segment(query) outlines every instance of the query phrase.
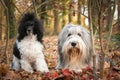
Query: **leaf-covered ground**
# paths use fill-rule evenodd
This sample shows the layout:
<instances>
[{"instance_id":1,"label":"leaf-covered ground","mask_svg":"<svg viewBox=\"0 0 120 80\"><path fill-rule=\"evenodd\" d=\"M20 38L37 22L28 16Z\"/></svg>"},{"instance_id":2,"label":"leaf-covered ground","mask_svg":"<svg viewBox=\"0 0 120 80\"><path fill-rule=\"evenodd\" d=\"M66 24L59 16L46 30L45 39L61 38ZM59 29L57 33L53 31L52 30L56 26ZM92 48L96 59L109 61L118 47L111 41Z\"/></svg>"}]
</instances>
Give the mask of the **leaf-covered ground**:
<instances>
[{"instance_id":1,"label":"leaf-covered ground","mask_svg":"<svg viewBox=\"0 0 120 80\"><path fill-rule=\"evenodd\" d=\"M44 42L44 52L45 56L50 72L46 73L37 72L31 73L29 73L23 70L18 71L14 71L10 69L10 65L6 64L5 61L6 63L5 48L5 41L0 41L0 80L93 80L94 76L95 78L96 76L97 80L120 80L120 49L118 49L110 50L110 55L108 55L109 59L107 60L106 61L104 71L104 75L103 73L104 78L102 79L99 78L100 74L99 70L96 71L96 75L93 75L93 71L89 66L81 70L83 70L83 71L78 73L74 71L70 71L67 69L65 69L55 70L55 67L57 63L57 57L58 59L57 50L57 38L59 37L55 36L47 36L43 38ZM13 43L16 41L14 40L9 40L9 44L7 50L9 61L10 64L12 60L12 51ZM96 52L99 53L99 47ZM97 41L95 41L96 43L97 45ZM111 66L113 67L110 67Z\"/></svg>"}]
</instances>

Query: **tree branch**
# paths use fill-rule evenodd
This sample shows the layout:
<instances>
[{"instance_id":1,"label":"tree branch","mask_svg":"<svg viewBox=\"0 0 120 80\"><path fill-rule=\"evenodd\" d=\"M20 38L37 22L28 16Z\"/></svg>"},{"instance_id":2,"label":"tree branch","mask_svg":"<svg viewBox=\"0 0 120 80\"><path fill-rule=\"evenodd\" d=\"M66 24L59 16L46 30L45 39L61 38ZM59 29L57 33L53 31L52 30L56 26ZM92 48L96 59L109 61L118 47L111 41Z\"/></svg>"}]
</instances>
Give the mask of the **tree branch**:
<instances>
[{"instance_id":1,"label":"tree branch","mask_svg":"<svg viewBox=\"0 0 120 80\"><path fill-rule=\"evenodd\" d=\"M114 2L112 13L112 15L110 17L110 21L107 27L111 28L110 29L108 33L107 43L105 48L106 52L108 51L108 47L110 42L112 31L113 26L112 25L113 18L116 6L116 0Z\"/></svg>"},{"instance_id":2,"label":"tree branch","mask_svg":"<svg viewBox=\"0 0 120 80\"><path fill-rule=\"evenodd\" d=\"M53 0L48 0L44 2L37 7L38 10L41 6L42 6L50 2L51 1Z\"/></svg>"},{"instance_id":3,"label":"tree branch","mask_svg":"<svg viewBox=\"0 0 120 80\"><path fill-rule=\"evenodd\" d=\"M37 9L35 4L35 0L32 0L34 11L36 16L38 17L37 13Z\"/></svg>"},{"instance_id":4,"label":"tree branch","mask_svg":"<svg viewBox=\"0 0 120 80\"><path fill-rule=\"evenodd\" d=\"M103 4L103 0L100 2L97 3L100 4L98 13L98 25L99 29L98 34L99 32L100 45L101 51L100 56L101 54L100 61L100 77L102 80L103 77L104 65L105 59L104 61L105 55L105 53L103 45L103 41L102 36L103 38L102 32L102 28L104 24L103 24L102 11L102 5L101 4Z\"/></svg>"},{"instance_id":5,"label":"tree branch","mask_svg":"<svg viewBox=\"0 0 120 80\"><path fill-rule=\"evenodd\" d=\"M21 16L22 14L22 13L15 4L15 3L12 2L12 3L17 10L20 14Z\"/></svg>"}]
</instances>

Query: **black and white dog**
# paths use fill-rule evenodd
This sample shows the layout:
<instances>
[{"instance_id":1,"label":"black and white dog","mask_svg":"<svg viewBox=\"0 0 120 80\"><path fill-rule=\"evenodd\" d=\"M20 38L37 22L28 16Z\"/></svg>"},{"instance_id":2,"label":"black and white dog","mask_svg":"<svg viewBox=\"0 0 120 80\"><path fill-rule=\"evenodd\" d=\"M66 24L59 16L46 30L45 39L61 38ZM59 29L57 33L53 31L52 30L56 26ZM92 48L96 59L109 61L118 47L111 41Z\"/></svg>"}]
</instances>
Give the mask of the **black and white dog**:
<instances>
[{"instance_id":1,"label":"black and white dog","mask_svg":"<svg viewBox=\"0 0 120 80\"><path fill-rule=\"evenodd\" d=\"M13 54L13 56L12 69L17 70L17 71L21 69L25 69L24 70L32 73L34 70L43 72L47 72L49 71L45 60L44 55L42 49L43 51L42 37L43 39L43 26L41 24L40 20L37 19L33 13L28 13L24 14L20 21L19 27L18 30L18 34L17 39L14 45Z\"/></svg>"},{"instance_id":2,"label":"black and white dog","mask_svg":"<svg viewBox=\"0 0 120 80\"><path fill-rule=\"evenodd\" d=\"M82 70L80 69L87 67L88 65L92 65L92 59L93 61L92 57L93 53L92 48L91 40L89 31L84 28L83 27L79 25L67 24L63 29L60 34L59 36L58 43L58 51L59 55L58 64L56 68L58 69L61 68L69 68L67 69L78 71L78 72Z\"/></svg>"}]
</instances>

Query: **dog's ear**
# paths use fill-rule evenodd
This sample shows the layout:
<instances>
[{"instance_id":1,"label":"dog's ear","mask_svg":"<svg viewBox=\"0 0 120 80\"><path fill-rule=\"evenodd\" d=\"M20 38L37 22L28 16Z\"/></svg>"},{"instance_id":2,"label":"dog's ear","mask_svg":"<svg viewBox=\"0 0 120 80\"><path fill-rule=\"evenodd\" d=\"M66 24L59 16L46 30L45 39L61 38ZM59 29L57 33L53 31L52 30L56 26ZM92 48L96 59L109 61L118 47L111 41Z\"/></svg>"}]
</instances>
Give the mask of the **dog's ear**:
<instances>
[{"instance_id":1,"label":"dog's ear","mask_svg":"<svg viewBox=\"0 0 120 80\"><path fill-rule=\"evenodd\" d=\"M71 26L71 24L67 24L69 25L64 26L60 34L59 35L59 39L57 40L61 40L57 42L59 42L59 45L63 46L63 44L66 40L67 39L67 35L69 32L69 30L68 30Z\"/></svg>"},{"instance_id":2,"label":"dog's ear","mask_svg":"<svg viewBox=\"0 0 120 80\"><path fill-rule=\"evenodd\" d=\"M85 44L89 45L90 48L91 46L91 42L90 44L91 40L91 36L90 33L85 30L82 30L82 36L83 40L85 43Z\"/></svg>"},{"instance_id":3,"label":"dog's ear","mask_svg":"<svg viewBox=\"0 0 120 80\"><path fill-rule=\"evenodd\" d=\"M91 58L91 57L93 53L91 41L91 36L89 32L85 30L82 30L82 38L84 42L87 46L86 50L87 48L87 55L88 57L87 56L88 59L86 59L86 63L89 62L90 59L88 58Z\"/></svg>"},{"instance_id":4,"label":"dog's ear","mask_svg":"<svg viewBox=\"0 0 120 80\"><path fill-rule=\"evenodd\" d=\"M62 51L62 48L63 44L61 47L60 43L61 44L59 40L58 43L58 48L59 58L57 68L56 66L57 69L62 68L62 66L66 65L65 64L64 60L64 56L62 55L64 55ZM60 64L62 65L59 65Z\"/></svg>"},{"instance_id":5,"label":"dog's ear","mask_svg":"<svg viewBox=\"0 0 120 80\"><path fill-rule=\"evenodd\" d=\"M26 36L26 32L24 27L24 23L20 23L18 30L18 41L20 41Z\"/></svg>"},{"instance_id":6,"label":"dog's ear","mask_svg":"<svg viewBox=\"0 0 120 80\"><path fill-rule=\"evenodd\" d=\"M41 21L36 18L34 24L34 34L37 34L37 40L41 42L42 44L42 40L44 33L44 28L41 22Z\"/></svg>"}]
</instances>

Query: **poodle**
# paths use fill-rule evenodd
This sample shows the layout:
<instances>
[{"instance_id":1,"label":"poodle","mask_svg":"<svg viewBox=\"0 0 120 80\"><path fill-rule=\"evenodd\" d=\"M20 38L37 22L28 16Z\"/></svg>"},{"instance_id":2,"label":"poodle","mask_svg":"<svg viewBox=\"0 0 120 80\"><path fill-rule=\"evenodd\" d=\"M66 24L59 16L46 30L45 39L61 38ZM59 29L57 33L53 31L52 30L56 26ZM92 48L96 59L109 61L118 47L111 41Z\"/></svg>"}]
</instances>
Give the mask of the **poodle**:
<instances>
[{"instance_id":1,"label":"poodle","mask_svg":"<svg viewBox=\"0 0 120 80\"><path fill-rule=\"evenodd\" d=\"M34 71L34 70L43 72L47 72L49 71L48 68L47 63L46 63L44 55L42 49L43 51L43 44L42 40L43 36L43 31L44 33L43 27L39 19L37 19L37 17L33 14L35 13L31 13L27 12L29 13L25 13L21 19L19 23L18 31L18 35L16 41L14 45L13 52L13 57L12 66L11 64L12 69L16 70L17 71L21 69L22 69L29 72L33 73Z\"/></svg>"}]
</instances>

